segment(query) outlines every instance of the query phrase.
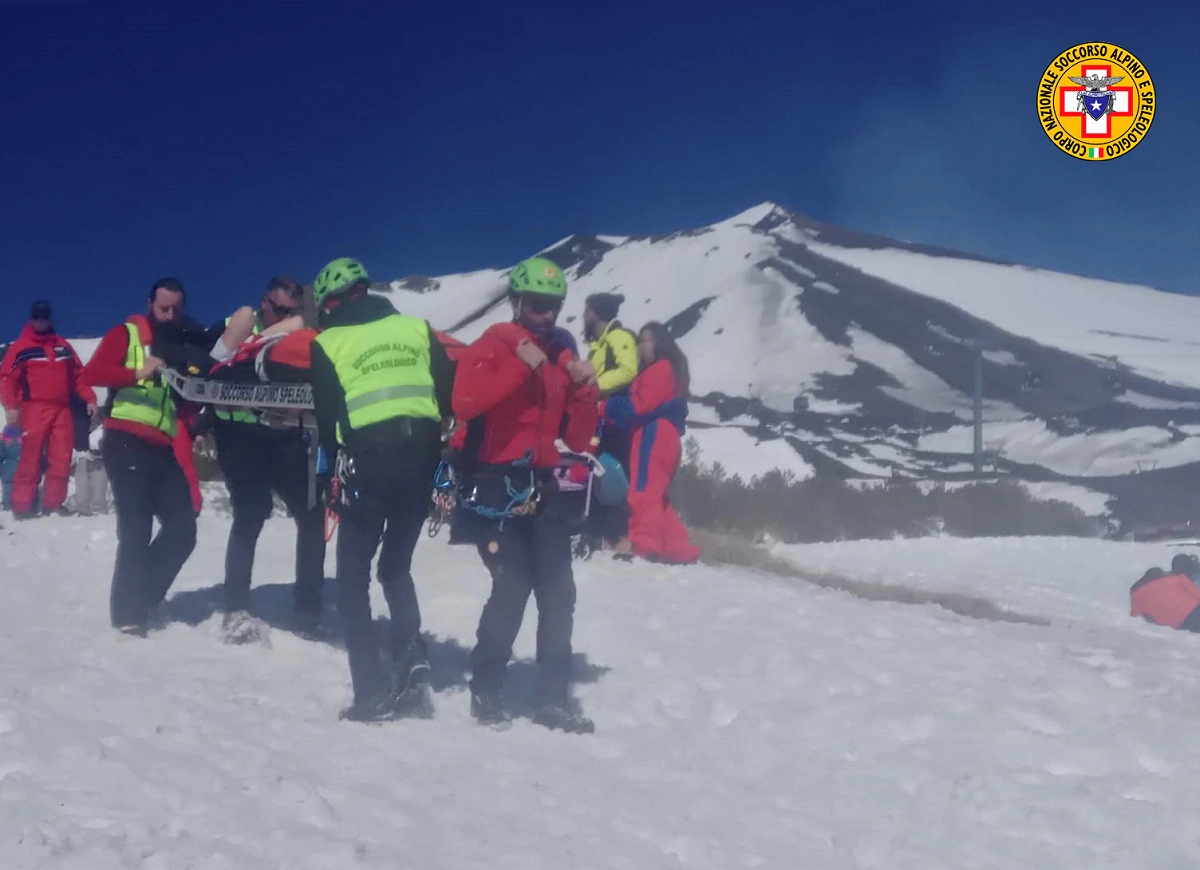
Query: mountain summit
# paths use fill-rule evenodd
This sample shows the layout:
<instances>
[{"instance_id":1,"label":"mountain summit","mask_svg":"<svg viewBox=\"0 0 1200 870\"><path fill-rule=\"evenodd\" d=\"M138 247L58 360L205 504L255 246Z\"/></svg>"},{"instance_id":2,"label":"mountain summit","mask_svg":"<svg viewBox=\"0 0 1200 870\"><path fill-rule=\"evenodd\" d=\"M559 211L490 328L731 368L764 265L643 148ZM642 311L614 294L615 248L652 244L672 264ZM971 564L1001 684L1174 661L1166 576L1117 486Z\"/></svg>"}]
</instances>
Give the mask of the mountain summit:
<instances>
[{"instance_id":1,"label":"mountain summit","mask_svg":"<svg viewBox=\"0 0 1200 870\"><path fill-rule=\"evenodd\" d=\"M1030 482L1069 484L1120 497L1143 516L1149 504L1175 516L1197 484L1191 465L1200 462L1200 345L1195 333L1200 299L995 261L959 252L864 234L812 220L775 203L765 202L712 225L653 236L571 235L540 252L564 267L572 288L561 323L578 331L585 296L607 290L625 295L620 320L633 329L652 319L667 323L690 358L693 381L691 433L701 447L701 456L747 478L778 466L801 477L819 473L851 478L952 479L972 472L974 362L982 354L984 439L989 468ZM422 317L468 341L509 315L504 303L505 269L446 276L409 278L383 285L404 312Z\"/></svg>"}]
</instances>

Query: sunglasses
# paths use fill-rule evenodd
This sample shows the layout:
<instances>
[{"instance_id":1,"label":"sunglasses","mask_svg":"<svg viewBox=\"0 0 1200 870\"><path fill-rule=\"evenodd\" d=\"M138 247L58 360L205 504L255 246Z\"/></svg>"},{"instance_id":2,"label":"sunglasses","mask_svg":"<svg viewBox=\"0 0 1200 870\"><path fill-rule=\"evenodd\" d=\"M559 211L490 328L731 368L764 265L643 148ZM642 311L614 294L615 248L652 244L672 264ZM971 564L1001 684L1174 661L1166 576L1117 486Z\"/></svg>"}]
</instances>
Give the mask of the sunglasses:
<instances>
[{"instance_id":1,"label":"sunglasses","mask_svg":"<svg viewBox=\"0 0 1200 870\"><path fill-rule=\"evenodd\" d=\"M523 307L536 314L543 314L560 311L562 306L561 302L550 299L532 297L523 299L521 303Z\"/></svg>"},{"instance_id":2,"label":"sunglasses","mask_svg":"<svg viewBox=\"0 0 1200 870\"><path fill-rule=\"evenodd\" d=\"M47 314L36 314L31 316L31 321L51 321L51 316Z\"/></svg>"},{"instance_id":3,"label":"sunglasses","mask_svg":"<svg viewBox=\"0 0 1200 870\"><path fill-rule=\"evenodd\" d=\"M301 306L292 306L280 305L272 300L268 299L267 303L276 315L282 317L290 317L299 314L302 310Z\"/></svg>"}]
</instances>

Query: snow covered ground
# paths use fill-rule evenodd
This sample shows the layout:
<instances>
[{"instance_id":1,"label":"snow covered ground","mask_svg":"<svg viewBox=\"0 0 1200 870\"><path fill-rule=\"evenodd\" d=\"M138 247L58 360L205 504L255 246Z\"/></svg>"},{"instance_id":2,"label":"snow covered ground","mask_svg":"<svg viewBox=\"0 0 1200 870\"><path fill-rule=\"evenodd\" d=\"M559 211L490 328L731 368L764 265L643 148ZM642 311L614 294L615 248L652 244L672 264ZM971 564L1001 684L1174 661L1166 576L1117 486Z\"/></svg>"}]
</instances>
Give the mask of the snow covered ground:
<instances>
[{"instance_id":1,"label":"snow covered ground","mask_svg":"<svg viewBox=\"0 0 1200 870\"><path fill-rule=\"evenodd\" d=\"M1129 620L1129 588L1151 565L1167 569L1174 553L1200 551L1197 547L1163 542L1139 543L1052 537L973 539L931 537L927 538L775 546L774 553L808 572L841 574L861 580L903 585L908 588L982 596L1017 612L1048 618L1059 624L1077 629L1089 625L1139 631L1149 637L1160 637L1164 630Z\"/></svg>"},{"instance_id":2,"label":"snow covered ground","mask_svg":"<svg viewBox=\"0 0 1200 870\"><path fill-rule=\"evenodd\" d=\"M7 868L460 868L995 868L1065 867L1184 868L1200 862L1200 756L1193 733L1199 638L1148 627L1125 617L1128 585L1150 564L1169 561L1167 546L1052 540L854 543L795 548L786 553L801 565L938 588L967 589L1052 618L1050 627L970 620L933 607L873 603L829 590L730 569L623 566L599 559L580 565L576 640L583 707L598 723L595 737L550 734L522 718L505 734L480 729L469 720L465 682L473 630L488 584L473 552L424 540L415 559L426 629L432 634L437 718L364 727L335 720L349 693L344 653L336 645L303 641L277 628L263 646L224 647L215 631L226 518L204 515L197 552L172 593L172 623L146 640L118 638L107 626L107 593L114 546L112 518L36 520L0 532L5 607L0 610L0 866ZM268 621L280 621L289 608L290 523L272 520L260 545L255 606ZM509 700L526 713L532 682L531 624L518 642Z\"/></svg>"}]
</instances>

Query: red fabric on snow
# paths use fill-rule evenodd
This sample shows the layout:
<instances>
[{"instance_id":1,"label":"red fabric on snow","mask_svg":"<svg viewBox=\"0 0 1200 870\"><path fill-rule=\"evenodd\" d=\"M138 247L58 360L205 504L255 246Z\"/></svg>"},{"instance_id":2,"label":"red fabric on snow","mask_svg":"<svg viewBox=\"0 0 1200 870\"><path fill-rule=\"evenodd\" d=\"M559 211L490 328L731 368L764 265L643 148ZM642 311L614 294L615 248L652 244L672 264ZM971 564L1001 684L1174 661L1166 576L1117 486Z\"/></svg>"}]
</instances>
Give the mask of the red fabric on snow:
<instances>
[{"instance_id":1,"label":"red fabric on snow","mask_svg":"<svg viewBox=\"0 0 1200 870\"><path fill-rule=\"evenodd\" d=\"M1131 594L1131 616L1144 618L1154 623L1178 629L1195 609L1200 606L1200 588L1187 576L1180 574L1163 575L1147 583L1137 584Z\"/></svg>"}]
</instances>

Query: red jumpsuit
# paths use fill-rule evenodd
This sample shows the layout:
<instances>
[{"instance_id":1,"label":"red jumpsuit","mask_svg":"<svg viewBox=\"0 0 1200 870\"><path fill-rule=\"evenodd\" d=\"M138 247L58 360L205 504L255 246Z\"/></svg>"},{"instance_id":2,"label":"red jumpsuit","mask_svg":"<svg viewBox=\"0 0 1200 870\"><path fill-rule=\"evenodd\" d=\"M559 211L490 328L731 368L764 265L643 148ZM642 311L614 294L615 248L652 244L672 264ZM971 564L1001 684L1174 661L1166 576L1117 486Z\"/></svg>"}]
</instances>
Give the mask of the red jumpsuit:
<instances>
[{"instance_id":1,"label":"red jumpsuit","mask_svg":"<svg viewBox=\"0 0 1200 870\"><path fill-rule=\"evenodd\" d=\"M20 427L24 433L22 452L13 483L12 506L13 513L28 513L34 509L41 475L43 453L47 463L41 509L47 513L61 508L66 499L74 441L74 426L70 405L73 394L89 404L96 403L95 392L82 381L83 365L72 346L54 332L37 333L28 324L18 339L11 344L0 365L0 402L7 408L20 410Z\"/></svg>"},{"instance_id":2,"label":"red jumpsuit","mask_svg":"<svg viewBox=\"0 0 1200 870\"><path fill-rule=\"evenodd\" d=\"M629 538L635 555L650 560L687 564L698 560L699 549L690 541L686 528L670 502L668 488L678 469L681 458L681 437L687 414L687 402L679 395L673 370L669 360L659 360L642 371L634 381L628 394L609 398L604 405L605 416L612 424L633 430L628 501L630 509Z\"/></svg>"}]
</instances>

